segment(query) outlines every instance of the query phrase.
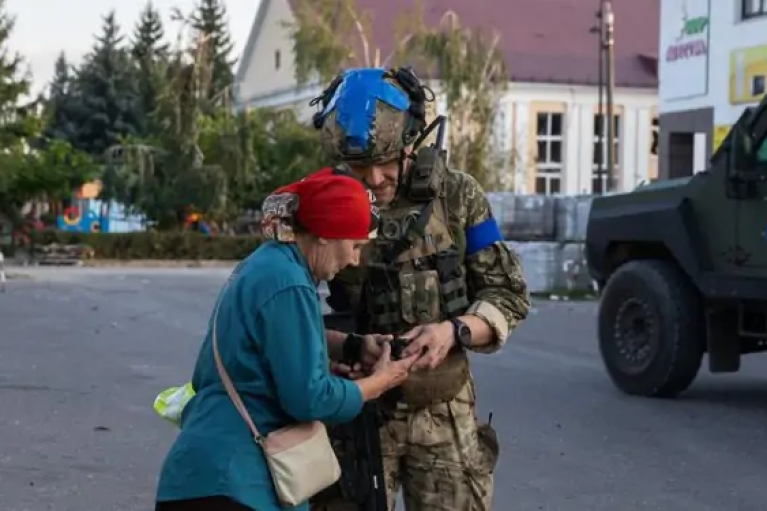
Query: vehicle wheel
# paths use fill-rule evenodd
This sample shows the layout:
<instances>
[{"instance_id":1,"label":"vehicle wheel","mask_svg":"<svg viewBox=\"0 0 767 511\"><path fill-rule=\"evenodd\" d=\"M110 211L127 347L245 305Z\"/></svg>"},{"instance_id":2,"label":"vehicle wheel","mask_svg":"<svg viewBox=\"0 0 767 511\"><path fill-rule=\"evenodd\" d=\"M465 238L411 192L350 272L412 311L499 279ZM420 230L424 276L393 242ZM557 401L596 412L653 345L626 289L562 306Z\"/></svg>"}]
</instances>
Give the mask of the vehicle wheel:
<instances>
[{"instance_id":1,"label":"vehicle wheel","mask_svg":"<svg viewBox=\"0 0 767 511\"><path fill-rule=\"evenodd\" d=\"M659 260L639 260L629 262L619 268L609 279L601 298L598 321L600 353L610 377L617 387L628 394L657 397L675 397L691 385L700 369L703 353L701 308L697 293L673 265Z\"/></svg>"}]
</instances>

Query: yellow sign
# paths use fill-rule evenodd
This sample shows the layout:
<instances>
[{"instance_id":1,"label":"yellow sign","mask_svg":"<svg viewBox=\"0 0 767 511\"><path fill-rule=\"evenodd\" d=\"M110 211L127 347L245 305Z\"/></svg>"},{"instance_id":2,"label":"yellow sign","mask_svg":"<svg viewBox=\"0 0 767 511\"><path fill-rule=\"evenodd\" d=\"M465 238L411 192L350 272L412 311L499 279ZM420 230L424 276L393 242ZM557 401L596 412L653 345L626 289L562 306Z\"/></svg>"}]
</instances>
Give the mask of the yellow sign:
<instances>
[{"instance_id":1,"label":"yellow sign","mask_svg":"<svg viewBox=\"0 0 767 511\"><path fill-rule=\"evenodd\" d=\"M753 47L736 49L730 53L730 69L729 74L730 104L742 104L757 103L767 90L767 44Z\"/></svg>"},{"instance_id":2,"label":"yellow sign","mask_svg":"<svg viewBox=\"0 0 767 511\"><path fill-rule=\"evenodd\" d=\"M729 125L715 125L714 127L712 145L713 143L712 153L716 151L722 143L730 130L731 126Z\"/></svg>"}]
</instances>

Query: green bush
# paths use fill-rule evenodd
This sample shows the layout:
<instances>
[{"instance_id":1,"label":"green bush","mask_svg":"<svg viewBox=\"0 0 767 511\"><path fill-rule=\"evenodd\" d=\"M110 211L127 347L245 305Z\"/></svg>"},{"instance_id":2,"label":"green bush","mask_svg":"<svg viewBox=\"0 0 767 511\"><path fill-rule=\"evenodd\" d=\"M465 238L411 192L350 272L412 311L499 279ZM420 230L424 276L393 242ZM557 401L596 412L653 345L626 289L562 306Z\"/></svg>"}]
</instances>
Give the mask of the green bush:
<instances>
[{"instance_id":1,"label":"green bush","mask_svg":"<svg viewBox=\"0 0 767 511\"><path fill-rule=\"evenodd\" d=\"M93 248L95 259L136 260L140 259L167 260L239 260L246 257L259 246L261 239L254 236L218 236L210 237L199 233L182 231L166 232L100 233L72 233L61 231L47 231L34 234L34 244L48 244L52 243L69 244L82 244Z\"/></svg>"}]
</instances>

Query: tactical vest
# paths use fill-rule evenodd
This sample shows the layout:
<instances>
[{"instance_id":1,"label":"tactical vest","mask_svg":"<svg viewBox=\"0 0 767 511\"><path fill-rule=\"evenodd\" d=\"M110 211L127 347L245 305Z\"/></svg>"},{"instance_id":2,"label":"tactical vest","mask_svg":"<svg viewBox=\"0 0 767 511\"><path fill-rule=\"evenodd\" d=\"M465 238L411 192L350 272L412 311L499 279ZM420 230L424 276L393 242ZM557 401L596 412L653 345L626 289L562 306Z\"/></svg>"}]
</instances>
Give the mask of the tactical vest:
<instances>
[{"instance_id":1,"label":"tactical vest","mask_svg":"<svg viewBox=\"0 0 767 511\"><path fill-rule=\"evenodd\" d=\"M470 304L464 262L463 244L457 244L454 234L458 226L452 226L445 204L447 182L443 181L440 196L425 204L398 198L389 208L381 210L378 238L365 247L359 267L346 269L336 277L336 286L341 282L348 297L357 310L359 332L400 335L420 324L439 322L464 314ZM438 368L432 371L413 373L402 387L402 399L409 404L422 406L452 400L460 391L469 375L468 360L464 349L455 349Z\"/></svg>"}]
</instances>

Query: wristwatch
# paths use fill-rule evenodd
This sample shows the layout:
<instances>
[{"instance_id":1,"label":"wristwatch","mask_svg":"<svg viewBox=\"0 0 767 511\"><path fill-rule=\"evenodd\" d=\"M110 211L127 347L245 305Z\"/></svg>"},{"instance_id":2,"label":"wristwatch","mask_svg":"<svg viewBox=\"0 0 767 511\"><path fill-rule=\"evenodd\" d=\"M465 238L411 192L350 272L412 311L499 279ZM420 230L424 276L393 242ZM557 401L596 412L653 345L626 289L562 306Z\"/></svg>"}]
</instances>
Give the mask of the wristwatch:
<instances>
[{"instance_id":1,"label":"wristwatch","mask_svg":"<svg viewBox=\"0 0 767 511\"><path fill-rule=\"evenodd\" d=\"M450 321L452 323L454 331L454 339L456 344L465 348L470 348L472 336L471 331L467 324L461 320L453 317Z\"/></svg>"}]
</instances>

